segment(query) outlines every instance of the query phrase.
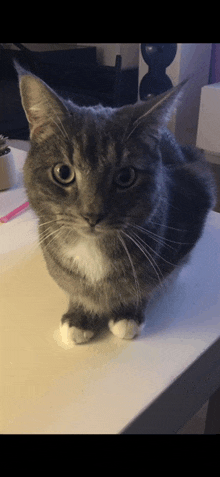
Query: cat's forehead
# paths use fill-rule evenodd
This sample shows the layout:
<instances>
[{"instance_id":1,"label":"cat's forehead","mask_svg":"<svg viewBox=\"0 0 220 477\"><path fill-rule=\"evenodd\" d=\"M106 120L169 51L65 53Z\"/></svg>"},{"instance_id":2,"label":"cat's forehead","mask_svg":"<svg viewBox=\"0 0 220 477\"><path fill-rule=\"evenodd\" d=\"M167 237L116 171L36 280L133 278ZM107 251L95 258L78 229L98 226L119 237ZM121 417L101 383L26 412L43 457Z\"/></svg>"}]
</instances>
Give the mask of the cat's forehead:
<instances>
[{"instance_id":1,"label":"cat's forehead","mask_svg":"<svg viewBox=\"0 0 220 477\"><path fill-rule=\"evenodd\" d=\"M83 171L94 171L106 169L108 166L115 167L120 164L121 160L122 154L118 153L118 145L111 140L107 141L100 137L96 140L95 136L89 136L87 135L82 138L73 139L73 164L79 169Z\"/></svg>"},{"instance_id":2,"label":"cat's forehead","mask_svg":"<svg viewBox=\"0 0 220 477\"><path fill-rule=\"evenodd\" d=\"M127 118L117 116L117 111L112 108L105 108L101 106L80 108L78 116L74 118L72 124L68 123L70 146L64 155L77 168L81 171L86 173L93 172L102 173L103 170L108 171L129 166L136 166L140 169L145 170L148 162L152 160L151 156L147 151L154 150L154 143L152 147L149 143L150 137L146 140L147 133L143 142L140 137L133 134L126 142L126 136L128 128ZM61 141L59 141L60 146L61 148Z\"/></svg>"},{"instance_id":3,"label":"cat's forehead","mask_svg":"<svg viewBox=\"0 0 220 477\"><path fill-rule=\"evenodd\" d=\"M123 130L110 130L107 128L101 132L97 130L91 131L85 131L77 137L73 137L73 163L77 168L83 172L98 172L115 170L129 166L134 166L141 170L147 170L150 164L154 163L157 156L155 144L152 146L146 143L141 143L140 138L137 142L134 138L127 143L123 141Z\"/></svg>"},{"instance_id":4,"label":"cat's forehead","mask_svg":"<svg viewBox=\"0 0 220 477\"><path fill-rule=\"evenodd\" d=\"M85 117L81 127L75 135L73 133L72 141L74 152L74 161L77 167L83 169L87 167L96 168L99 166L112 165L117 165L122 160L123 150L122 131L118 128L116 126L110 116L104 112L101 114L89 114Z\"/></svg>"}]
</instances>

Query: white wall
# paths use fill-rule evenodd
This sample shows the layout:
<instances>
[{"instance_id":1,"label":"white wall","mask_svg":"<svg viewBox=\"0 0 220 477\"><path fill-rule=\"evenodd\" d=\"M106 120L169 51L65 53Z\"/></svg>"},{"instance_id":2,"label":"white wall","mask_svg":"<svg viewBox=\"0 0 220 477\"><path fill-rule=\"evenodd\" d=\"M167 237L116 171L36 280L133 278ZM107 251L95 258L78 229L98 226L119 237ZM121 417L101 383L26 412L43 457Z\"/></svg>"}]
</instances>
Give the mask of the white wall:
<instances>
[{"instance_id":1,"label":"white wall","mask_svg":"<svg viewBox=\"0 0 220 477\"><path fill-rule=\"evenodd\" d=\"M115 66L115 59L117 54L122 54L122 68L124 69L132 67L138 67L139 57L139 48L138 43L77 43L77 45L82 46L95 46L97 49L97 59L101 64L109 66Z\"/></svg>"},{"instance_id":2,"label":"white wall","mask_svg":"<svg viewBox=\"0 0 220 477\"><path fill-rule=\"evenodd\" d=\"M192 74L189 86L183 99L183 106L178 108L178 114L176 115L175 134L180 141L185 142L184 137L188 138L186 142L195 145L198 123L200 103L201 88L208 83L209 77L212 43L193 44L185 43L180 45L179 52L180 56L179 69L179 74L178 83ZM183 132L183 125L185 125L185 132Z\"/></svg>"},{"instance_id":3,"label":"white wall","mask_svg":"<svg viewBox=\"0 0 220 477\"><path fill-rule=\"evenodd\" d=\"M208 84L211 54L211 43L193 43L177 43L177 50L175 58L171 65L167 67L166 72L173 84L175 86L188 77L191 78L185 91L182 101L173 116L169 124L169 127L176 136L180 143L187 144L191 144L195 145L200 101L201 87ZM140 51L139 74L139 85L142 78L148 71L148 66L144 61Z\"/></svg>"}]
</instances>

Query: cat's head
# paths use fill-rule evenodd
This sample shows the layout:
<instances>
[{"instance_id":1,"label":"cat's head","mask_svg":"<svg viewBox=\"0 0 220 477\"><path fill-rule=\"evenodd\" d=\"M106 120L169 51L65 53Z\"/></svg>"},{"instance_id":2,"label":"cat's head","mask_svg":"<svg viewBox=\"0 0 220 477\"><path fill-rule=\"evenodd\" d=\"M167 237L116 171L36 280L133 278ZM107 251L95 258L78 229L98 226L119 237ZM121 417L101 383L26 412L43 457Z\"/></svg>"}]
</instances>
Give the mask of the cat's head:
<instances>
[{"instance_id":1,"label":"cat's head","mask_svg":"<svg viewBox=\"0 0 220 477\"><path fill-rule=\"evenodd\" d=\"M91 234L118 230L129 222L144 223L157 202L163 180L163 174L160 151L160 142L161 132L169 119L181 91L182 84L153 99L119 108L89 107L80 107L61 98L39 78L17 66L22 103L29 124L31 147L24 168L24 178L30 204L40 218L51 220L55 217L68 221L82 234Z\"/></svg>"}]
</instances>

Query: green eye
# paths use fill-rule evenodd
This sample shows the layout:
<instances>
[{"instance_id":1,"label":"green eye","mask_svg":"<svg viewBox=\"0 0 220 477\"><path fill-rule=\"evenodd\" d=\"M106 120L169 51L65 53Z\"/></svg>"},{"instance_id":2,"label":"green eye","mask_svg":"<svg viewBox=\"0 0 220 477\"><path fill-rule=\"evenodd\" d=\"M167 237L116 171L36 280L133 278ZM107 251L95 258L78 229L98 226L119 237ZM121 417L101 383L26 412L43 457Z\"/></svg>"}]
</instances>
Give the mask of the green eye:
<instances>
[{"instance_id":1,"label":"green eye","mask_svg":"<svg viewBox=\"0 0 220 477\"><path fill-rule=\"evenodd\" d=\"M127 167L122 169L118 172L115 177L115 183L122 188L127 188L129 187L135 182L136 178L136 172L134 168L132 167Z\"/></svg>"},{"instance_id":2,"label":"green eye","mask_svg":"<svg viewBox=\"0 0 220 477\"><path fill-rule=\"evenodd\" d=\"M69 165L61 163L57 163L53 168L52 171L54 179L58 182L65 185L72 183L75 179L75 173L73 167Z\"/></svg>"}]
</instances>

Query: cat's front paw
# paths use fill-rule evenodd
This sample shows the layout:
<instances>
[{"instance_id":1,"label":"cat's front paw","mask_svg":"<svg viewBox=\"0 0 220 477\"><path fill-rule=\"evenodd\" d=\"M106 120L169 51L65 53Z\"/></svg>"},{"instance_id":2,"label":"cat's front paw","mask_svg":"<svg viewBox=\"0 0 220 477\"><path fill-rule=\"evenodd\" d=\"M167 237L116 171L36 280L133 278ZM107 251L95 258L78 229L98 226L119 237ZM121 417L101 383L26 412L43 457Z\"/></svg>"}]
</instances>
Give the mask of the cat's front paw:
<instances>
[{"instance_id":1,"label":"cat's front paw","mask_svg":"<svg viewBox=\"0 0 220 477\"><path fill-rule=\"evenodd\" d=\"M64 322L63 325L61 322L60 327L60 331L62 342L62 343L68 347L71 347L71 345L76 344L80 344L88 342L93 336L94 332L90 330L85 330L78 328L74 326L69 326L68 322Z\"/></svg>"},{"instance_id":2,"label":"cat's front paw","mask_svg":"<svg viewBox=\"0 0 220 477\"><path fill-rule=\"evenodd\" d=\"M113 321L115 320L110 320L108 324L110 331L116 336L122 339L129 339L127 340L134 338L139 332L140 327L139 326L134 320L130 319L131 320L123 319L122 320L115 322Z\"/></svg>"}]
</instances>

